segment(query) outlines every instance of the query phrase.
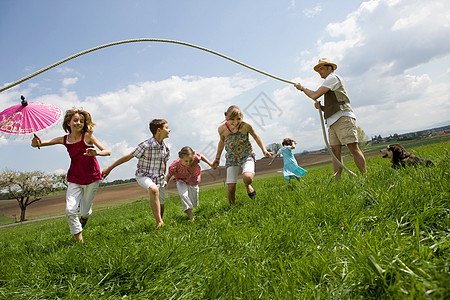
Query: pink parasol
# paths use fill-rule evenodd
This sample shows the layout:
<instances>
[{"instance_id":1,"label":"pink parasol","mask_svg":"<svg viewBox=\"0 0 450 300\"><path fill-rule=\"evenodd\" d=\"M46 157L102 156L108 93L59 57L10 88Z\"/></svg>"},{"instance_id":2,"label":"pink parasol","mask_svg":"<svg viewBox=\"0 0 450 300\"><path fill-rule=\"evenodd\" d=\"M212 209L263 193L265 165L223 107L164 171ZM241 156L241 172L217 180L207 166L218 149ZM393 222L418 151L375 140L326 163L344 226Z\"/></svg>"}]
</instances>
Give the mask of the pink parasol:
<instances>
[{"instance_id":1,"label":"pink parasol","mask_svg":"<svg viewBox=\"0 0 450 300\"><path fill-rule=\"evenodd\" d=\"M0 136L11 137L9 136L22 137L26 137L30 135L46 129L56 124L62 115L62 111L58 107L51 104L25 101L25 97L21 95L22 103L6 109L0 113Z\"/></svg>"}]
</instances>

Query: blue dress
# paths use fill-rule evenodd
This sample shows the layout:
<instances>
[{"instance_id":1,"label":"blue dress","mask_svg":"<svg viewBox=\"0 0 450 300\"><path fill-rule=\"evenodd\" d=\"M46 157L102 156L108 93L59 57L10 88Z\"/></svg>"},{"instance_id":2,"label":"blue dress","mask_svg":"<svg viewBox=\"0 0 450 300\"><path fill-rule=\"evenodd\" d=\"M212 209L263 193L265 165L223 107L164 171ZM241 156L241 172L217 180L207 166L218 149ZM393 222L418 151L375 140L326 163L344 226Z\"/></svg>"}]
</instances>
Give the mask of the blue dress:
<instances>
[{"instance_id":1,"label":"blue dress","mask_svg":"<svg viewBox=\"0 0 450 300\"><path fill-rule=\"evenodd\" d=\"M289 180L297 177L301 177L308 172L302 168L298 166L297 162L292 152L291 147L292 146L284 146L277 151L277 155L282 154L284 163L283 174L285 180Z\"/></svg>"}]
</instances>

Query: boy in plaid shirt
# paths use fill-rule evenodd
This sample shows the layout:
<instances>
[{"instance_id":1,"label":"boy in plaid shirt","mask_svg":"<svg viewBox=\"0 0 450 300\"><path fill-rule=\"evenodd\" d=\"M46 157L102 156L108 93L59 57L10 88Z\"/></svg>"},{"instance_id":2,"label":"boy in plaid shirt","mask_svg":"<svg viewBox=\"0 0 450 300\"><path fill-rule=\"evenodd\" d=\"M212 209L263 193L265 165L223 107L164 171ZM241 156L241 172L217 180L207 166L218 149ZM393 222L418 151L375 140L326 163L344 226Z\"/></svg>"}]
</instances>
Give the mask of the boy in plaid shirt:
<instances>
[{"instance_id":1,"label":"boy in plaid shirt","mask_svg":"<svg viewBox=\"0 0 450 300\"><path fill-rule=\"evenodd\" d=\"M170 150L163 140L169 137L170 130L167 121L163 119L155 119L150 122L149 126L152 133L153 137L141 142L131 153L124 156L102 171L103 178L107 177L113 168L130 160L134 157L138 158L137 169L135 174L137 183L149 192L150 202L151 208L156 221L157 228L164 225L162 218L164 211L165 188L164 187L164 177L166 170L166 165L170 155Z\"/></svg>"}]
</instances>

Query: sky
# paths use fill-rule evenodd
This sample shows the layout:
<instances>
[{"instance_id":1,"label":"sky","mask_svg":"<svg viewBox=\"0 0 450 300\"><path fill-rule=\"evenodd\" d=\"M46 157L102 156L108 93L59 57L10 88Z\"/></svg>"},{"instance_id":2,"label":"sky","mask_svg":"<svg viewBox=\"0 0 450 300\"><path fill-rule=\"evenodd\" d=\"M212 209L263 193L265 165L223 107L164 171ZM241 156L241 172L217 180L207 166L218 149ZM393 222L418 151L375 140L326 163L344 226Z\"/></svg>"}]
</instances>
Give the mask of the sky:
<instances>
[{"instance_id":1,"label":"sky","mask_svg":"<svg viewBox=\"0 0 450 300\"><path fill-rule=\"evenodd\" d=\"M315 91L323 81L313 69L319 58L327 57L337 64L337 72L344 80L358 124L368 137L421 130L450 124L450 2L442 0L432 1L411 0L329 1L264 0L236 1L115 1L6 0L0 2L0 27L2 34L0 53L0 87L5 86L60 60L82 51L105 44L124 40L146 38L177 40L210 49L277 77L299 83ZM286 136L296 140L298 152L325 148L319 115L312 100L289 84L261 74L215 55L186 46L166 43L139 42L110 47L81 56L0 93L0 111L20 103L20 96L24 95L28 101L54 104L64 111L73 107L80 107L90 112L96 125L94 134L100 142L112 151L111 157L97 157L102 170L151 136L147 125L154 117L167 119L171 133L166 142L171 148L170 164L186 144L213 161L219 138L217 128L224 120L224 113L230 105L238 105L243 112L245 121L251 123L266 145L280 143ZM15 139L0 137L0 170L42 171L59 173L68 171L70 159L64 146L59 145L37 149L30 146L31 138ZM138 160L134 159L114 169L107 180L133 178ZM65 135L61 123L38 135L44 140ZM252 141L257 158L262 158L262 150Z\"/></svg>"}]
</instances>

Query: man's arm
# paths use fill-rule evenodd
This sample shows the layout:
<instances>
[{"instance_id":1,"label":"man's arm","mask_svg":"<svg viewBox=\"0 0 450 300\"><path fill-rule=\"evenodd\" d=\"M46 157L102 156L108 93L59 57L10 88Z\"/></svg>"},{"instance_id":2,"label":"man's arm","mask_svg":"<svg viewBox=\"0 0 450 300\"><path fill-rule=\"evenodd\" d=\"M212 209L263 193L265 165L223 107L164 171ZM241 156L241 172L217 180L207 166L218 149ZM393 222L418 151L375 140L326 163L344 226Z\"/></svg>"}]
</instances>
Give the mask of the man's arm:
<instances>
[{"instance_id":1,"label":"man's arm","mask_svg":"<svg viewBox=\"0 0 450 300\"><path fill-rule=\"evenodd\" d=\"M315 91L310 90L304 87L299 83L294 86L299 90L302 91L310 98L314 100L316 100L330 90L329 88L322 86L320 87Z\"/></svg>"}]
</instances>

